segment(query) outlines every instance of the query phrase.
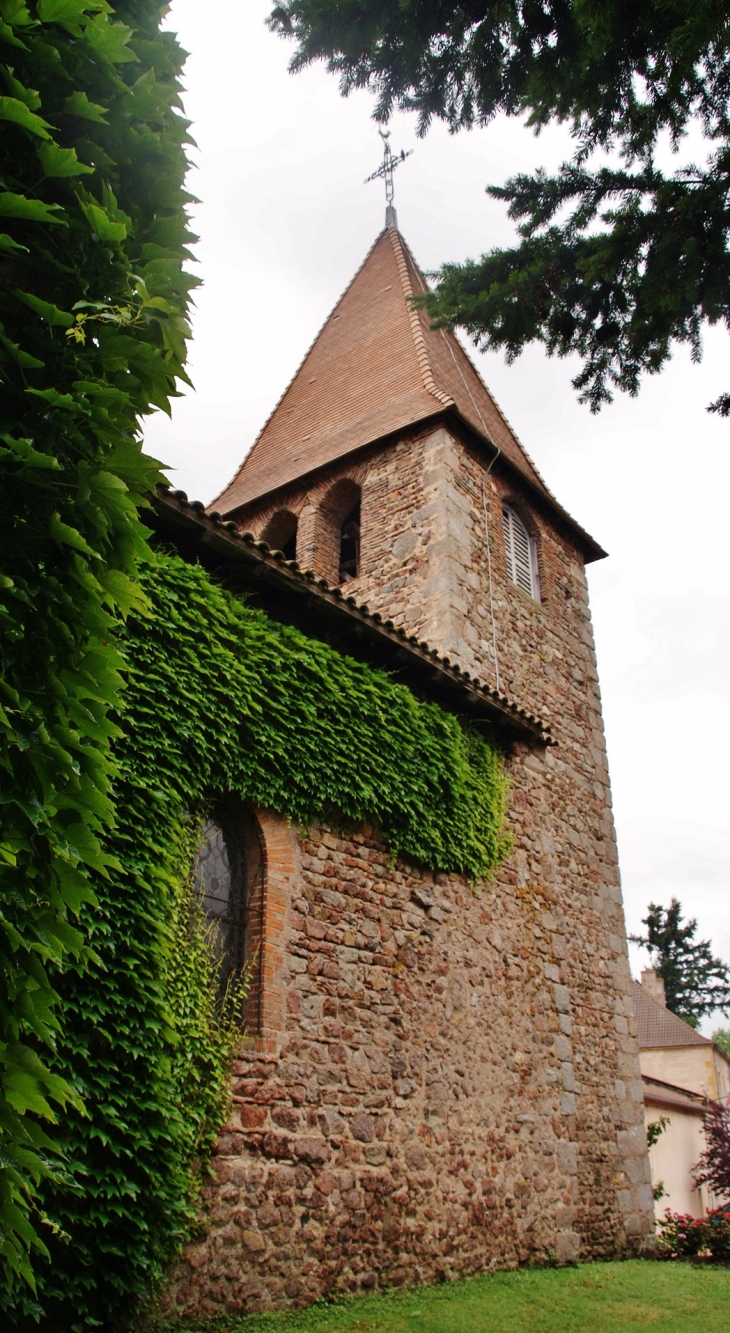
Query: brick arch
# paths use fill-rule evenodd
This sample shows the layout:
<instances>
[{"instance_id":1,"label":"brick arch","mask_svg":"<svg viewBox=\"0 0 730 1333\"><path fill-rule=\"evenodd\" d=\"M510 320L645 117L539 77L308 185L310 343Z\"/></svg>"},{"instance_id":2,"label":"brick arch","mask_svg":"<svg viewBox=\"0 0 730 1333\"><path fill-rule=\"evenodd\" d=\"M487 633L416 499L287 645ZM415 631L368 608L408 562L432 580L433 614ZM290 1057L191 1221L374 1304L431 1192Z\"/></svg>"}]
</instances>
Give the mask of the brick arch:
<instances>
[{"instance_id":1,"label":"brick arch","mask_svg":"<svg viewBox=\"0 0 730 1333\"><path fill-rule=\"evenodd\" d=\"M280 508L275 511L266 524L261 534L261 540L265 541L271 549L284 552L288 559L295 559L298 530L298 516L288 508Z\"/></svg>"},{"instance_id":2,"label":"brick arch","mask_svg":"<svg viewBox=\"0 0 730 1333\"><path fill-rule=\"evenodd\" d=\"M245 969L249 972L249 989L242 1016L245 1030L245 1049L254 1052L276 1050L284 1022L286 977L284 966L290 903L298 891L297 831L285 817L253 806L232 792L216 794L202 828L200 850L195 862L195 885L201 907L211 923L215 941L220 937L221 985L227 985L229 978ZM230 869L229 892L221 899L220 879L208 881L203 867L207 858L201 859L209 837L213 838L214 875L220 875L221 834Z\"/></svg>"},{"instance_id":3,"label":"brick arch","mask_svg":"<svg viewBox=\"0 0 730 1333\"><path fill-rule=\"evenodd\" d=\"M256 819L262 842L264 858L264 870L259 933L260 982L257 1032L254 1039L246 1044L258 1053L277 1053L285 1021L286 969L286 943L289 931L289 918L292 901L299 893L298 828L282 815L256 807L249 807Z\"/></svg>"},{"instance_id":4,"label":"brick arch","mask_svg":"<svg viewBox=\"0 0 730 1333\"><path fill-rule=\"evenodd\" d=\"M319 504L315 517L314 541L317 561L317 571L332 585L340 584L340 563L343 523L361 501L362 489L358 482L349 477L343 477L332 484L324 494Z\"/></svg>"}]
</instances>

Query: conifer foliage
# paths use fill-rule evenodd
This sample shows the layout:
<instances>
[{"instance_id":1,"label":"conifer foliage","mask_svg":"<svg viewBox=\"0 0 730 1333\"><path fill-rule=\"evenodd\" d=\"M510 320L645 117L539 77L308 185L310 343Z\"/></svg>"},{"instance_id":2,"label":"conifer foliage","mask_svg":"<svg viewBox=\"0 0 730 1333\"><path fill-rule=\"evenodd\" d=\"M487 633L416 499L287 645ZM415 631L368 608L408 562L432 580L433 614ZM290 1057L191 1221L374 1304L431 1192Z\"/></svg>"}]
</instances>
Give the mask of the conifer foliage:
<instances>
[{"instance_id":1,"label":"conifer foliage","mask_svg":"<svg viewBox=\"0 0 730 1333\"><path fill-rule=\"evenodd\" d=\"M478 261L444 265L427 307L438 322L464 327L483 348L504 348L510 360L532 341L541 341L552 355L579 354L584 364L573 383L594 411L610 399L613 387L635 394L642 375L662 369L675 343L688 343L694 358L700 357L702 325L721 322L730 327L730 111L730 28L727 3L704 0L502 0L471 0L455 5L442 0L285 0L272 11L271 26L297 41L294 69L321 58L340 76L342 91L368 86L377 93L376 118L386 121L395 107L417 112L421 134L436 116L455 130L489 122L498 113L524 117L536 129L556 121L571 125L577 152L553 177L540 170L489 188L491 195L505 202L523 237L519 246L491 251ZM667 173L656 152L667 140L675 146L690 127L705 137L705 162ZM730 392L724 392L709 409L730 415Z\"/></svg>"},{"instance_id":2,"label":"conifer foliage","mask_svg":"<svg viewBox=\"0 0 730 1333\"><path fill-rule=\"evenodd\" d=\"M631 941L650 950L653 967L664 982L667 1007L694 1028L702 1018L715 1010L730 1012L730 968L713 954L710 941L696 939L697 921L693 918L684 925L682 906L675 897L667 909L656 903L649 903L647 915L641 922L647 927L646 935L630 935Z\"/></svg>"},{"instance_id":3,"label":"conifer foliage","mask_svg":"<svg viewBox=\"0 0 730 1333\"><path fill-rule=\"evenodd\" d=\"M185 360L186 313L192 279L184 273L186 124L178 109L182 53L173 35L159 30L166 6L161 0L0 0L0 620L2 631L0 694L0 1229L0 1305L17 1283L33 1285L33 1265L51 1232L34 1202L40 1182L59 1170L63 1134L56 1117L81 1111L81 1093L51 1068L61 1019L55 982L71 962L82 973L92 955L78 916L94 902L91 876L103 881L115 865L100 839L113 822L111 742L119 730L111 715L119 706L124 664L114 639L117 619L145 603L136 581L136 562L149 551L137 508L160 475L158 466L140 452L139 417L168 403Z\"/></svg>"}]
</instances>

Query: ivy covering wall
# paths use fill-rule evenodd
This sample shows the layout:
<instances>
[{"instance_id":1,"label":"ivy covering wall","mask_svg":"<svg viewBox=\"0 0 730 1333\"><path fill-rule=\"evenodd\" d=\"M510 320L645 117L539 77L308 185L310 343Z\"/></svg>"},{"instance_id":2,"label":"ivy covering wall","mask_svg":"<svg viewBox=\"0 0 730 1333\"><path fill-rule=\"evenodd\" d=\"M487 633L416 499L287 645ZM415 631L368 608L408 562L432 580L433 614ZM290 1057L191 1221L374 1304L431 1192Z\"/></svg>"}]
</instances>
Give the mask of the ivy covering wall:
<instances>
[{"instance_id":1,"label":"ivy covering wall","mask_svg":"<svg viewBox=\"0 0 730 1333\"><path fill-rule=\"evenodd\" d=\"M117 826L103 848L119 867L94 884L99 906L86 914L96 963L60 978L65 1034L60 1038L58 1069L87 1109L85 1115L71 1105L63 1119L68 1173L73 1185L44 1186L44 1206L58 1233L50 1238L51 1259L38 1268L39 1294L50 1327L82 1326L86 1320L113 1327L148 1290L193 1225L197 1178L225 1110L230 1029L216 1020L206 945L189 903L189 871L200 819L217 794L231 793L294 818L377 824L392 849L433 868L487 876L508 849L503 827L506 788L502 762L495 751L438 706L420 701L388 676L270 619L176 556L161 555L142 577L152 613L130 616L121 641L131 675L115 753Z\"/></svg>"},{"instance_id":2,"label":"ivy covering wall","mask_svg":"<svg viewBox=\"0 0 730 1333\"><path fill-rule=\"evenodd\" d=\"M184 55L172 34L160 30L167 4L153 0L0 0L0 1045L0 1310L17 1286L33 1287L33 1261L49 1233L33 1201L39 1181L60 1167L61 1132L55 1122L79 1097L48 1065L61 1018L53 977L73 959L82 968L90 953L77 917L112 866L99 840L113 820L111 745L125 666L114 638L117 619L141 601L135 563L149 553L138 510L160 471L140 450L140 418L158 407L166 411L184 367L188 294L195 281L186 271L186 122L180 113L180 76Z\"/></svg>"}]
</instances>

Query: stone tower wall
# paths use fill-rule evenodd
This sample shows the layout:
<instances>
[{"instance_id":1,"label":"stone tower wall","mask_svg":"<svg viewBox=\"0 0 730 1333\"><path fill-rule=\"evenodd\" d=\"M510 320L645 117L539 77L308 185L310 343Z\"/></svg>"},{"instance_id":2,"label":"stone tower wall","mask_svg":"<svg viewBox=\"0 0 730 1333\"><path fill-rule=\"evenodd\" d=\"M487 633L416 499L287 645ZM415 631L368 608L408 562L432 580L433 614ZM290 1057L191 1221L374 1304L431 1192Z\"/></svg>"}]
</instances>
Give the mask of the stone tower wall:
<instances>
[{"instance_id":1,"label":"stone tower wall","mask_svg":"<svg viewBox=\"0 0 730 1333\"><path fill-rule=\"evenodd\" d=\"M488 503L494 617L501 685L510 696L553 724L555 748L513 746L509 754L511 855L490 883L474 884L391 861L376 835L367 829L346 837L324 825L296 831L270 815L260 815L267 855L263 1030L237 1065L234 1114L219 1144L215 1183L206 1189L207 1231L176 1269L168 1305L199 1315L300 1303L327 1292L408 1282L536 1260L602 1257L642 1247L654 1223L624 925L584 563L572 539L497 463L490 476L484 459L452 432L438 426L368 453L237 517L259 535L279 506L299 514L299 563L332 580L332 555L320 539L327 506L343 478L362 487L362 572L346 591L487 681L495 682L483 493ZM534 602L506 578L500 502L507 497L538 541L542 601Z\"/></svg>"},{"instance_id":2,"label":"stone tower wall","mask_svg":"<svg viewBox=\"0 0 730 1333\"><path fill-rule=\"evenodd\" d=\"M376 834L365 829L346 837L323 825L294 830L282 819L260 814L267 854L266 1029L235 1065L234 1108L213 1162L215 1181L204 1189L205 1233L176 1267L166 1302L168 1312L210 1315L301 1304L325 1293L433 1280L529 1262L567 1262L631 1252L646 1233L653 1202L645 1174L644 1128L633 1121L633 1104L615 1081L624 1061L633 1077L633 1052L617 1016L603 918L507 862L488 885L392 862ZM512 830L520 850L538 842L546 811L540 762L525 749L513 774Z\"/></svg>"}]
</instances>

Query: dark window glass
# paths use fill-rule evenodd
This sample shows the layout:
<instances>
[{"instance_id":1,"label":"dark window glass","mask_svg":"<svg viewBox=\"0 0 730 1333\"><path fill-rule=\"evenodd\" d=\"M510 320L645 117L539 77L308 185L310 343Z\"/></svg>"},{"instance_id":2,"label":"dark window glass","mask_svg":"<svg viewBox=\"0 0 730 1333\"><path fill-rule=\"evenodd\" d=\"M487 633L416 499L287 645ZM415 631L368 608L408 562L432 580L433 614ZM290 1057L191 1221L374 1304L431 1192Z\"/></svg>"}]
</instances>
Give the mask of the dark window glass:
<instances>
[{"instance_id":1,"label":"dark window glass","mask_svg":"<svg viewBox=\"0 0 730 1333\"><path fill-rule=\"evenodd\" d=\"M222 825L211 817L203 824L195 867L195 888L203 910L209 922L209 938L220 968L221 984L225 984L231 972L243 966L245 926L245 894L235 856L231 854Z\"/></svg>"},{"instance_id":2,"label":"dark window glass","mask_svg":"<svg viewBox=\"0 0 730 1333\"><path fill-rule=\"evenodd\" d=\"M340 548L340 565L339 578L341 583L349 581L357 577L359 572L360 550L360 503L358 502L349 513L344 520L341 531Z\"/></svg>"},{"instance_id":3,"label":"dark window glass","mask_svg":"<svg viewBox=\"0 0 730 1333\"><path fill-rule=\"evenodd\" d=\"M254 962L259 942L254 936L260 934L260 921L263 856L260 838L253 819L242 806L232 803L215 809L203 824L194 867L194 886L202 909L209 923L209 937L219 968L220 991L223 996L232 976ZM249 1021L255 1019L255 1014L249 1014Z\"/></svg>"}]
</instances>

